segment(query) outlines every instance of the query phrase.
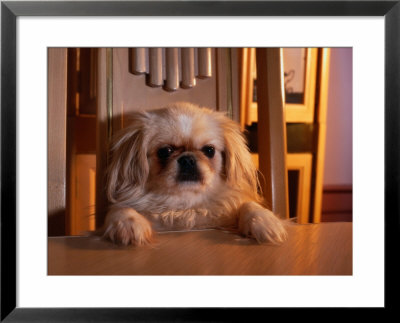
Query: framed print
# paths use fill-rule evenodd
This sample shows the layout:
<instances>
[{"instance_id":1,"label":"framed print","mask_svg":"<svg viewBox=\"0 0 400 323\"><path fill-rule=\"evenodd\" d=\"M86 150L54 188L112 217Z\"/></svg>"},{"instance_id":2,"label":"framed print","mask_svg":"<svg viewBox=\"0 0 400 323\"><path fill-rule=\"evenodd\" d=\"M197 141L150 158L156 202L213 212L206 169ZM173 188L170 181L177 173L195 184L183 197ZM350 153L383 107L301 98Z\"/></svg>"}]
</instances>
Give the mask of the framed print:
<instances>
[{"instance_id":1,"label":"framed print","mask_svg":"<svg viewBox=\"0 0 400 323\"><path fill-rule=\"evenodd\" d=\"M314 118L314 113L317 70L318 48L285 48L283 52L284 81L285 87L285 116L286 122L298 123L299 122L311 123ZM255 52L255 48L246 48L244 55L248 60L244 65L244 70L242 74L244 86L246 92L243 99L246 100L246 104L249 108L245 110L242 123L249 124L257 121L257 98L256 79Z\"/></svg>"},{"instance_id":2,"label":"framed print","mask_svg":"<svg viewBox=\"0 0 400 323\"><path fill-rule=\"evenodd\" d=\"M1 286L1 321L16 322L33 320L58 322L107 321L235 321L241 315L252 316L265 315L268 307L310 307L317 292L323 293L333 291L341 294L335 307L370 307L392 309L396 308L394 292L399 285L395 269L399 228L399 113L400 2L395 1L120 1L63 2L59 1L2 1L1 6ZM209 41L211 47L237 46L235 41L252 34L247 31L231 36L232 23L238 25L239 19L262 28L267 18L271 24L263 33L273 35L272 24L285 17L291 24L315 30L317 24L344 19L350 33L350 23L346 19L355 18L355 23L351 29L352 35L359 33L361 39L378 39L371 52L355 52L360 57L378 59L371 62L384 67L384 76L378 72L377 79L382 81L375 91L363 91L362 102L376 102L376 111L368 104L357 112L358 117L370 116L362 132L357 132L356 140L363 140L361 134L368 133L369 145L358 148L364 159L356 158L358 171L354 180L372 181L365 189L383 188L385 192L376 192L376 199L368 198L356 205L369 214L355 220L354 236L358 239L353 247L360 248L368 235L370 244L375 232L368 231L361 234L358 225L369 220L368 229L377 227L376 242L368 253L378 257L370 259L356 248L353 257L355 261L353 275L341 280L337 277L325 277L328 288L308 285L310 277L291 277L253 278L233 277L227 279L216 276L198 279L191 276L171 277L166 281L159 277L128 277L116 276L100 277L102 285L92 276L49 276L34 281L38 263L47 268L39 256L46 253L35 246L46 246L47 238L36 232L35 227L43 223L25 215L22 232L20 214L47 213L45 209L36 210L34 194L47 196L46 192L21 193L21 179L33 182L47 176L46 151L34 135L39 133L46 138L47 117L37 122L21 118L20 106L29 106L30 96L36 96L36 80L27 86L20 77L25 71L40 65L47 69L47 47L66 48L100 47L105 48L132 47L117 42L116 29L133 37L140 37L144 47L154 47L142 34L148 31L161 35L160 46L168 47L169 36L176 40L177 35L204 28L203 38L190 42L194 47L199 41L201 47ZM379 265L374 273L380 274L379 281L370 285L371 290L377 288L377 296L373 301L358 299L352 293L338 287L349 285L356 290L365 290L368 277L363 271L375 264ZM43 35L39 34L29 41L23 31L40 17L39 30L52 32L52 42L39 50L30 50L29 46L40 42ZM324 40L319 42L317 47L330 46L332 38L337 47L342 42L336 37L345 33L329 33L327 28ZM293 286L306 295L308 289L313 289L315 296L299 297L296 304L288 291ZM79 301L89 288L101 298L88 298L79 304L61 301L69 298ZM114 304L108 305L107 287L114 285L119 287ZM85 157L82 164L88 170L87 182L93 181L93 160ZM276 295L252 294L257 286L266 287L269 283ZM28 277L37 285L25 295L18 295L28 281ZM136 33L125 28L133 21L143 26L142 33ZM355 59L355 73L368 75L366 68ZM212 40L212 34L225 35L229 43L220 46L219 40ZM20 247L31 243L35 247L26 258ZM79 35L79 27L91 40L79 40L70 35ZM296 169L308 169L309 159L297 163ZM163 29L165 22L174 18L173 31ZM47 82L46 72L36 76L38 84ZM212 26L225 26L209 31L206 19L212 19ZM47 105L47 83L40 92ZM360 27L369 23L377 28L368 29L368 35ZM253 38L250 44L260 48L264 43ZM21 150L22 141L30 136L33 140ZM132 292L132 286L137 286L142 302ZM85 28L85 18L98 28ZM279 46L279 39L274 39L267 47ZM29 298L31 306L21 306L21 301ZM22 270L31 270L30 276L20 276ZM182 292L165 297L166 290ZM312 74L313 68L311 58L306 69ZM234 282L235 279L251 284L242 286ZM86 286L83 294L73 286ZM380 179L379 170L384 165L384 178ZM354 296L356 306L345 302ZM70 43L58 37L58 32L68 38ZM52 297L52 305L40 304L42 299L50 302ZM20 166L23 161L31 163L29 168ZM136 301L121 301L119 297L131 298ZM63 22L68 26L68 32L62 32ZM288 299L287 303L279 304L275 300ZM351 48L353 42L347 41L342 44ZM253 300L253 305L244 301L241 297ZM382 110L383 104L376 99L384 99L384 119ZM23 53L31 55L28 59L21 59ZM286 47L301 47L298 42ZM154 295L158 302L148 303ZM41 191L30 184L31 191ZM380 253L384 243L385 258ZM163 298L156 295L163 288ZM301 21L304 17L311 18L309 22ZM41 110L34 105L30 111ZM362 93L364 88L357 87L358 93ZM381 146L384 132L384 152ZM94 227L90 219L86 226ZM103 27L95 20L102 19ZM220 300L230 293L225 302ZM191 288L191 294L182 293ZM199 299L192 298L195 291ZM325 301L321 307L329 307ZM382 221L383 204L385 213ZM313 44L303 44L311 48ZM73 247L79 249L79 243ZM77 19L75 24L70 19Z\"/></svg>"}]
</instances>

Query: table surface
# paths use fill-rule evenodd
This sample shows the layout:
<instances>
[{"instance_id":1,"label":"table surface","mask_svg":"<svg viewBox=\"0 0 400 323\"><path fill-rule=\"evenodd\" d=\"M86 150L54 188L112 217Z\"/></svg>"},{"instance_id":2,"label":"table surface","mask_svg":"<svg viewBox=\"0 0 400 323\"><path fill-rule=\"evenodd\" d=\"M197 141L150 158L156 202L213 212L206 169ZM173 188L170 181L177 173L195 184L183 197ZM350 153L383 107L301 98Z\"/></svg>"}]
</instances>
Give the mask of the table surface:
<instances>
[{"instance_id":1,"label":"table surface","mask_svg":"<svg viewBox=\"0 0 400 323\"><path fill-rule=\"evenodd\" d=\"M258 244L254 241L231 232L216 230L211 230L184 232L166 232L157 234L157 243L151 246L140 247L130 246L126 247L118 246L94 236L54 237L48 238L48 275L55 275L352 275L352 223L342 222L299 225L296 224L288 228L289 240L282 245Z\"/></svg>"}]
</instances>

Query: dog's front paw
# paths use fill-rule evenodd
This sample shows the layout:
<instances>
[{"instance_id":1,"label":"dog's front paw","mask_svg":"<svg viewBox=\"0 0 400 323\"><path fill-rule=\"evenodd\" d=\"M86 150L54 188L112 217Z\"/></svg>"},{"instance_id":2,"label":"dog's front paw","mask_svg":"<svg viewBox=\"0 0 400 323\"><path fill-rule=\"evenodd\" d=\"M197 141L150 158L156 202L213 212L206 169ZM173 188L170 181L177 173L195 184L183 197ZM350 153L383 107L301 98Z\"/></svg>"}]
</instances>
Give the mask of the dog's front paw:
<instances>
[{"instance_id":1,"label":"dog's front paw","mask_svg":"<svg viewBox=\"0 0 400 323\"><path fill-rule=\"evenodd\" d=\"M270 242L276 244L284 242L287 238L287 232L282 221L269 210L262 207L256 203L252 202L243 204L239 213L239 231L245 235L256 239L260 243Z\"/></svg>"},{"instance_id":2,"label":"dog's front paw","mask_svg":"<svg viewBox=\"0 0 400 323\"><path fill-rule=\"evenodd\" d=\"M131 208L122 208L120 209L113 209L109 211L106 218L105 229L103 237L110 240L115 243L125 245L133 244L136 245L143 245L151 243L153 234L150 222L140 214Z\"/></svg>"}]
</instances>

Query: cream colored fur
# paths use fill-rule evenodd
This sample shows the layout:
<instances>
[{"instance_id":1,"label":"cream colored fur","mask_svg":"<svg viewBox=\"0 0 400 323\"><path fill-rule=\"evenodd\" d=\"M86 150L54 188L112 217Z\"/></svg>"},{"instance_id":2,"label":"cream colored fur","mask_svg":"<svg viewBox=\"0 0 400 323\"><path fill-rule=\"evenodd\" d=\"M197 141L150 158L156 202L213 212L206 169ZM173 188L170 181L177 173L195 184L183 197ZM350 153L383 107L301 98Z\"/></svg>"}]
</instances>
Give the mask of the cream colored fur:
<instances>
[{"instance_id":1,"label":"cream colored fur","mask_svg":"<svg viewBox=\"0 0 400 323\"><path fill-rule=\"evenodd\" d=\"M267 209L261 206L262 199L258 192L257 170L253 163L244 138L237 124L220 113L187 103L180 103L161 109L135 113L132 117L132 124L125 128L115 137L110 150L111 156L107 173L107 195L111 205L105 221L104 236L112 241L125 245L130 244L140 245L150 243L154 234L154 230L172 230L235 227L244 235L254 238L259 242L281 243L288 237L282 221ZM200 180L183 182L177 180L179 169L177 161L182 155L191 155L196 161L196 166L200 175ZM173 153L167 162L162 163L157 155L158 148L166 146L173 147ZM216 154L211 158L206 156L202 150L206 146L213 146Z\"/></svg>"}]
</instances>

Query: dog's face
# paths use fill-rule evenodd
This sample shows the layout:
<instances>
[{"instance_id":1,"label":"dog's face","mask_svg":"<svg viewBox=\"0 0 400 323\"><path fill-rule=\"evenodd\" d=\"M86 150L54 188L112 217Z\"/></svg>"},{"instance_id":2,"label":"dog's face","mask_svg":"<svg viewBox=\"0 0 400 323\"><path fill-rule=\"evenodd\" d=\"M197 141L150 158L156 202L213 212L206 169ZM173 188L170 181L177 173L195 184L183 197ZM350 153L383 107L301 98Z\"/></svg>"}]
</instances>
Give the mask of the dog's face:
<instances>
[{"instance_id":1,"label":"dog's face","mask_svg":"<svg viewBox=\"0 0 400 323\"><path fill-rule=\"evenodd\" d=\"M174 110L169 109L160 113L155 112L153 116L154 125L159 125L156 131L152 131L151 138L147 146L148 150L147 155L149 167L149 174L146 187L149 191L163 193L176 194L192 192L200 193L215 187L223 175L223 167L224 141L223 134L218 124L211 114L195 110L181 110L179 114Z\"/></svg>"},{"instance_id":2,"label":"dog's face","mask_svg":"<svg viewBox=\"0 0 400 323\"><path fill-rule=\"evenodd\" d=\"M132 125L124 129L116 139L112 148L112 159L110 164L107 188L110 201L115 202L126 200L139 189L143 192L150 192L162 196L174 196L177 201L196 197L200 198L206 194L216 194L230 186L249 191L257 191L256 171L253 164L244 139L240 132L238 125L223 115L204 108L200 108L189 104L179 104L166 108L135 114Z\"/></svg>"}]
</instances>

